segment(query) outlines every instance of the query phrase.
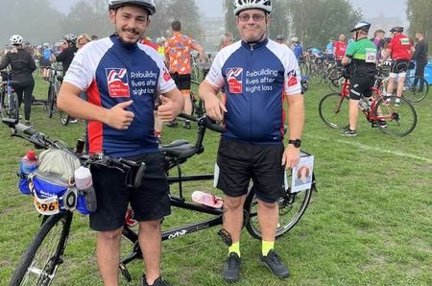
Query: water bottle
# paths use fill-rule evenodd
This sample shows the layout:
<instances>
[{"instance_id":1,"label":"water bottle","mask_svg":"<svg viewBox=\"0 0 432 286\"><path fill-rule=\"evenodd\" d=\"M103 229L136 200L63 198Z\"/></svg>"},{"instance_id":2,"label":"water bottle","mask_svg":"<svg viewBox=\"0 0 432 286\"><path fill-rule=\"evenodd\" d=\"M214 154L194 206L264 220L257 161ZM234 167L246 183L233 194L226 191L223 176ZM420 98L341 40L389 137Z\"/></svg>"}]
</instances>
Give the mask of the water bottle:
<instances>
[{"instance_id":1,"label":"water bottle","mask_svg":"<svg viewBox=\"0 0 432 286\"><path fill-rule=\"evenodd\" d=\"M92 176L89 168L88 168L81 166L76 170L75 169L74 176L75 184L78 189L84 196L85 201L87 210L91 212L95 212L97 208L97 204L95 191L93 187Z\"/></svg>"},{"instance_id":2,"label":"water bottle","mask_svg":"<svg viewBox=\"0 0 432 286\"><path fill-rule=\"evenodd\" d=\"M29 187L27 176L38 168L38 160L36 154L34 150L28 150L25 156L23 156L20 162L19 167L19 174L18 172L19 179L18 186L21 193L28 195L32 193Z\"/></svg>"},{"instance_id":3,"label":"water bottle","mask_svg":"<svg viewBox=\"0 0 432 286\"><path fill-rule=\"evenodd\" d=\"M25 176L36 170L38 166L38 159L34 150L28 150L25 156L22 157L20 164L20 173Z\"/></svg>"},{"instance_id":4,"label":"water bottle","mask_svg":"<svg viewBox=\"0 0 432 286\"><path fill-rule=\"evenodd\" d=\"M192 194L192 201L204 205L214 208L221 208L223 205L223 199L212 194L200 191L194 191Z\"/></svg>"}]
</instances>

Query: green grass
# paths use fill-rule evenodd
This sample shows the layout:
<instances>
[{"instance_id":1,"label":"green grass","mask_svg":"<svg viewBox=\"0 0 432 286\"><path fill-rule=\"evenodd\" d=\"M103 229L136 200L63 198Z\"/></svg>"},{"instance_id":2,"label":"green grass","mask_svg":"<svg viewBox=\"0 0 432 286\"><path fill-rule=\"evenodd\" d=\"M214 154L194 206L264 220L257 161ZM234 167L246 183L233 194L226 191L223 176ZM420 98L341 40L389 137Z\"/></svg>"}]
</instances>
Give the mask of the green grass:
<instances>
[{"instance_id":1,"label":"green grass","mask_svg":"<svg viewBox=\"0 0 432 286\"><path fill-rule=\"evenodd\" d=\"M240 285L432 285L431 267L432 263L432 197L430 193L432 162L431 144L432 140L431 113L432 95L416 105L419 122L413 133L404 138L390 137L375 129L371 129L364 118L360 119L359 137L355 138L346 138L325 126L318 117L317 106L320 98L329 91L323 86L313 88L305 95L307 115L302 148L315 156L318 193L313 194L311 205L298 225L276 243L276 248L290 268L292 276L284 282L273 277L268 270L259 264L260 242L252 238L244 231L242 236L241 247L243 260ZM30 146L22 140L9 138L9 130L1 125L0 130L1 146L0 185L0 285L6 285L23 252L31 241L39 226L39 220L30 198L18 194L16 172L19 159ZM216 234L217 227L164 243L162 267L164 276L174 285L225 285L220 274L227 249ZM94 234L88 227L88 217L76 215L73 223L71 236L65 255L65 263L60 268L54 285L101 285L96 264ZM31 117L36 128L53 137L59 137L71 145L84 131L83 123L65 127L61 125L57 114L50 120L41 106L35 106ZM218 141L218 135L208 131L205 141L206 152L189 160L184 166L184 174L207 173L213 169ZM164 128L164 143L181 137L193 142L196 129L188 130L181 128L172 129ZM197 217L189 212L174 209L173 214L165 222L163 227L193 221ZM133 285L137 285L143 267L139 260L128 265L133 278ZM35 93L39 97L45 97L47 85L38 80ZM199 189L210 189L211 182L200 185L189 186L188 191ZM123 278L120 285L128 285ZM129 246L125 243L125 253Z\"/></svg>"}]
</instances>

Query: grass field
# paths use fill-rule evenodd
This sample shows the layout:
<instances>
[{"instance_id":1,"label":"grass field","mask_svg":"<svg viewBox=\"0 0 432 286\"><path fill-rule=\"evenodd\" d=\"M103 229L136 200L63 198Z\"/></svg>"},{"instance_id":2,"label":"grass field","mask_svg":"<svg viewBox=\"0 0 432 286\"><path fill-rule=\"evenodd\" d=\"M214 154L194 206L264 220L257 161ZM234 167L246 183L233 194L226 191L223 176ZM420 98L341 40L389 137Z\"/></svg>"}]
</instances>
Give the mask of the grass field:
<instances>
[{"instance_id":1,"label":"grass field","mask_svg":"<svg viewBox=\"0 0 432 286\"><path fill-rule=\"evenodd\" d=\"M313 195L311 204L300 222L293 230L277 241L276 248L293 273L285 282L275 278L259 262L260 242L252 238L244 230L241 242L242 258L241 280L238 285L432 285L432 198L430 188L432 184L432 95L416 105L419 123L413 133L404 138L391 137L371 128L364 118L360 119L359 137L347 139L325 126L318 117L317 107L320 97L329 92L326 86L312 87L305 96L307 115L302 148L314 155L318 192ZM17 181L16 172L19 159L30 146L23 141L9 137L9 129L0 125L0 253L0 285L6 285L23 252L29 244L37 230L40 222L29 197L20 195L16 187ZM174 285L226 285L220 275L227 248L216 234L217 227L164 243L162 266L164 277ZM53 285L101 285L95 258L94 233L88 229L87 217L76 214L64 260ZM83 123L63 127L56 114L51 120L41 106L35 106L31 117L36 128L53 137L58 137L72 145L83 132ZM218 139L218 135L208 131L205 141L206 152L193 158L184 165L184 174L191 174L212 172ZM191 130L165 128L163 143L179 138L194 140L196 126ZM197 219L192 213L173 210L173 214L164 222L164 227ZM134 281L130 284L121 279L121 285L137 285L143 267L139 260L128 265ZM47 85L38 80L35 94L39 97L45 97ZM211 182L189 187L188 192L198 189L208 189Z\"/></svg>"}]
</instances>

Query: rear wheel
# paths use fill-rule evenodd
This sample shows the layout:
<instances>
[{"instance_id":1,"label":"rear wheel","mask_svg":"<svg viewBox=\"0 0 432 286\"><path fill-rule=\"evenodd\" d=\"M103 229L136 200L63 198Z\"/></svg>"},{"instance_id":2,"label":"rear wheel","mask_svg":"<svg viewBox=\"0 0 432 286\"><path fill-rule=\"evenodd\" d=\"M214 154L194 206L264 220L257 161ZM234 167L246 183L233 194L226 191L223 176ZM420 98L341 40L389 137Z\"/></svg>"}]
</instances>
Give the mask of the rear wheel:
<instances>
[{"instance_id":1,"label":"rear wheel","mask_svg":"<svg viewBox=\"0 0 432 286\"><path fill-rule=\"evenodd\" d=\"M17 95L14 92L10 94L9 101L10 104L9 109L9 115L11 119L19 120L19 104Z\"/></svg>"},{"instance_id":2,"label":"rear wheel","mask_svg":"<svg viewBox=\"0 0 432 286\"><path fill-rule=\"evenodd\" d=\"M15 271L10 281L10 286L26 285L31 286L47 286L51 284L56 274L57 267L63 262L61 256L63 255L70 229L71 222L73 214L69 212L50 216L43 224L30 246L24 254L18 267Z\"/></svg>"},{"instance_id":3,"label":"rear wheel","mask_svg":"<svg viewBox=\"0 0 432 286\"><path fill-rule=\"evenodd\" d=\"M387 134L401 137L405 136L409 134L415 129L417 121L417 115L415 110L411 103L403 97L401 98L394 96L388 96L388 97L380 99L377 103L375 111L375 117L382 122L387 123L378 125L381 131Z\"/></svg>"},{"instance_id":4,"label":"rear wheel","mask_svg":"<svg viewBox=\"0 0 432 286\"><path fill-rule=\"evenodd\" d=\"M416 76L406 77L405 82L403 95L408 101L413 102L418 102L422 100L427 96L429 88L428 82L422 77L421 77Z\"/></svg>"},{"instance_id":5,"label":"rear wheel","mask_svg":"<svg viewBox=\"0 0 432 286\"><path fill-rule=\"evenodd\" d=\"M324 96L319 103L319 115L325 124L330 127L336 129L341 129L346 127L348 121L349 115L349 99L346 97L338 93L331 93Z\"/></svg>"},{"instance_id":6,"label":"rear wheel","mask_svg":"<svg viewBox=\"0 0 432 286\"><path fill-rule=\"evenodd\" d=\"M290 193L290 190L286 191L282 197L277 200L279 215L276 231L276 238L278 238L294 227L299 221L306 210L311 198L312 190L316 187L312 184L312 188L294 193ZM257 212L258 206L258 201L255 195L250 194L246 200L245 204L245 208L249 215L249 219L247 222L246 227L248 231L254 238L261 239L262 235L259 224Z\"/></svg>"}]
</instances>

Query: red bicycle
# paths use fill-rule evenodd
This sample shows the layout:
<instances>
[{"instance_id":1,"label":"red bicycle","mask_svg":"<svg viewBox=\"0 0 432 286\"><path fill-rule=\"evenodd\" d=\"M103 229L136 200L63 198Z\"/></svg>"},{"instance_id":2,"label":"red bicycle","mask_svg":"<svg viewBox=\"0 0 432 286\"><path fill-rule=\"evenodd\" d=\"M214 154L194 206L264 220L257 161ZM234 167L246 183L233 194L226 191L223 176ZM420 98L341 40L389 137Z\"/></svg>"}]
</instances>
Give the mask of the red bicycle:
<instances>
[{"instance_id":1,"label":"red bicycle","mask_svg":"<svg viewBox=\"0 0 432 286\"><path fill-rule=\"evenodd\" d=\"M415 129L417 122L417 115L415 109L412 104L403 97L391 96L386 96L382 93L381 84L384 77L376 76L376 80L372 90L372 96L369 98L360 98L359 106L368 121L375 124L382 131L387 134L402 137L408 135ZM340 92L331 93L324 96L319 103L319 113L320 117L326 125L334 129L342 129L346 127L349 117L349 90L350 84L348 79L344 79Z\"/></svg>"}]
</instances>

